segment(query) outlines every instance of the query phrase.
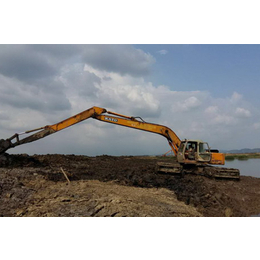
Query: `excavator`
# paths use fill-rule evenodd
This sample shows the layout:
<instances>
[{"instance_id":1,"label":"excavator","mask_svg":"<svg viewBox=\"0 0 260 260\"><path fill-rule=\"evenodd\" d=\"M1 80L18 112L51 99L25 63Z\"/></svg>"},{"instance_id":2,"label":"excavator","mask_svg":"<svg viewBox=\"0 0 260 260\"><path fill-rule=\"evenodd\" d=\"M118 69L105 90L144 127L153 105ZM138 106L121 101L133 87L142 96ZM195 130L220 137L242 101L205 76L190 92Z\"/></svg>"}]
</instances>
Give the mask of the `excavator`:
<instances>
[{"instance_id":1,"label":"excavator","mask_svg":"<svg viewBox=\"0 0 260 260\"><path fill-rule=\"evenodd\" d=\"M208 176L206 177L240 179L240 173L237 169L212 166L213 165L225 165L225 156L217 150L212 150L207 143L200 140L196 140L186 139L182 140L168 127L162 125L146 122L140 117L132 117L108 111L104 108L97 107L93 107L53 125L48 125L21 133L17 133L5 140L3 139L0 140L0 156L5 154L8 149L13 148L17 146L35 141L85 120L91 118L104 122L145 131L161 135L166 138L177 160L174 162L158 162L156 166L156 171L159 173L174 174L181 174L182 176L187 173ZM21 139L21 135L29 135L27 134L32 134Z\"/></svg>"}]
</instances>

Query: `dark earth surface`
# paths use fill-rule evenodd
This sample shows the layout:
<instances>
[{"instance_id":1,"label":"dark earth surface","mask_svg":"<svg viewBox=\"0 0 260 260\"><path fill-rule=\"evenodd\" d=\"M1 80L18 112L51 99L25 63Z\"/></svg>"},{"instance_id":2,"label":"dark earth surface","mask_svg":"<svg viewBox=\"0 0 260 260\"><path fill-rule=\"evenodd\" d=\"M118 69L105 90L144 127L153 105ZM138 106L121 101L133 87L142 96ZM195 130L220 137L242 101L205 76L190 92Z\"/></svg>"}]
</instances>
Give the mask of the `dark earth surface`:
<instances>
[{"instance_id":1,"label":"dark earth surface","mask_svg":"<svg viewBox=\"0 0 260 260\"><path fill-rule=\"evenodd\" d=\"M256 215L260 214L260 178L241 176L240 180L224 180L192 175L178 176L163 174L157 174L155 170L156 162L164 160L169 161L173 158L147 157L125 157L101 156L93 157L70 155L37 155L32 156L24 155L8 155L0 161L0 216L135 216L139 217L144 216L198 216L215 217L230 216L239 217ZM62 170L67 174L70 184L66 179Z\"/></svg>"}]
</instances>

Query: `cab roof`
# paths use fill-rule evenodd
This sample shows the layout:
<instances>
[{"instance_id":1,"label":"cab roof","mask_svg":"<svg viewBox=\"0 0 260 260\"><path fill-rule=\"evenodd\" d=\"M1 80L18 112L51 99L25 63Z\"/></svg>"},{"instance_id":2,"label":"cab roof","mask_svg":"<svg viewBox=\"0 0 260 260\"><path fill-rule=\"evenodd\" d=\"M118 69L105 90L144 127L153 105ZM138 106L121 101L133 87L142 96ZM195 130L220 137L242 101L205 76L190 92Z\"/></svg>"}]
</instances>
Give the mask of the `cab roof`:
<instances>
[{"instance_id":1,"label":"cab roof","mask_svg":"<svg viewBox=\"0 0 260 260\"><path fill-rule=\"evenodd\" d=\"M194 139L185 139L180 142L193 142L202 143L206 143L204 141L200 140L196 139L198 140Z\"/></svg>"}]
</instances>

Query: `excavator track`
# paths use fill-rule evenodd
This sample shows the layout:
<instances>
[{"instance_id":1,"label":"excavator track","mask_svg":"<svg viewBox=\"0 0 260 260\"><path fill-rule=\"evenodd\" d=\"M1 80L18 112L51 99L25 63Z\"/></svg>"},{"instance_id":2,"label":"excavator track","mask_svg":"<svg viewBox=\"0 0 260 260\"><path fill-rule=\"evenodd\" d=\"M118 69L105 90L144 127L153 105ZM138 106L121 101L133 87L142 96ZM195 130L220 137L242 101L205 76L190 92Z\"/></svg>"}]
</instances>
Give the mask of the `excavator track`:
<instances>
[{"instance_id":1,"label":"excavator track","mask_svg":"<svg viewBox=\"0 0 260 260\"><path fill-rule=\"evenodd\" d=\"M222 167L218 167L206 165L182 165L178 163L158 162L156 166L156 172L159 173L176 175L180 175L189 174L205 176L210 178L227 179L233 179L239 180L240 178L240 172L238 169Z\"/></svg>"},{"instance_id":2,"label":"excavator track","mask_svg":"<svg viewBox=\"0 0 260 260\"><path fill-rule=\"evenodd\" d=\"M183 166L180 164L176 162L176 163L161 162L157 162L156 167L156 171L157 173L174 174L172 175L177 174L181 174L183 170Z\"/></svg>"}]
</instances>

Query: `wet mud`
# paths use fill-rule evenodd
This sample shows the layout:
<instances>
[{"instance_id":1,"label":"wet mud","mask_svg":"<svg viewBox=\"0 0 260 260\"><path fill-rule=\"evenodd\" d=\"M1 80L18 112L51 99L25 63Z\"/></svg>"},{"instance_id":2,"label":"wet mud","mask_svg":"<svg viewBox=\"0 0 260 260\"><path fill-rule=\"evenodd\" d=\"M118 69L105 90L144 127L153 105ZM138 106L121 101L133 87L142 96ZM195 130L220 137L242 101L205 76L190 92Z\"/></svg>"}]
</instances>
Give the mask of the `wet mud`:
<instances>
[{"instance_id":1,"label":"wet mud","mask_svg":"<svg viewBox=\"0 0 260 260\"><path fill-rule=\"evenodd\" d=\"M6 155L4 159L0 159L0 216L7 216L129 216L133 217L154 216L174 216L181 217L186 216L193 217L197 216L214 217L244 217L260 214L260 179L251 177L241 176L240 180L222 180L191 175L177 176L155 173L155 167L157 162L163 158L149 157L123 157L101 156L93 157L70 155L37 155L31 156L24 155ZM66 175L70 182L64 176Z\"/></svg>"}]
</instances>

